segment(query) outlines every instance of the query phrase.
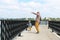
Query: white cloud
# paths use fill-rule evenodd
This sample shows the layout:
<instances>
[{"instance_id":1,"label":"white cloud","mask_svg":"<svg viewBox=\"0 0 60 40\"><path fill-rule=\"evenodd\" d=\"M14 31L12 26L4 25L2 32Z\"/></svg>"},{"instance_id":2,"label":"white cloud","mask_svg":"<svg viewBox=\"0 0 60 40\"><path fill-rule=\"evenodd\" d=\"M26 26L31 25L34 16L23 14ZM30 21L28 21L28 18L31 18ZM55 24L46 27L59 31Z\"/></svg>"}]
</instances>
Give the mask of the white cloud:
<instances>
[{"instance_id":1,"label":"white cloud","mask_svg":"<svg viewBox=\"0 0 60 40\"><path fill-rule=\"evenodd\" d=\"M19 9L19 5L17 1L18 0L0 0L0 8L7 9Z\"/></svg>"},{"instance_id":2,"label":"white cloud","mask_svg":"<svg viewBox=\"0 0 60 40\"><path fill-rule=\"evenodd\" d=\"M47 3L43 4L45 3L41 3L37 0L33 0L29 2L25 2L21 1L23 2L18 2L18 0L0 0L0 13L3 17L4 15L3 15L4 13L8 14L9 12L9 15L13 16L14 14L15 13L16 18L18 14L18 17L21 17L19 15L25 16L25 14L28 18L30 14L32 18L33 15L31 15L32 10L33 12L40 11L42 17L50 17L51 15L51 17L55 16L53 17L58 16L60 15L60 0L41 0ZM6 14L5 16L8 17ZM1 14L2 12L3 14ZM11 15L12 13L13 15ZM22 15L22 13L23 13L23 14Z\"/></svg>"},{"instance_id":3,"label":"white cloud","mask_svg":"<svg viewBox=\"0 0 60 40\"><path fill-rule=\"evenodd\" d=\"M47 9L46 13L50 14L49 15L49 16L54 17L59 17L60 15L60 0L44 0L48 3L44 5L47 5Z\"/></svg>"},{"instance_id":4,"label":"white cloud","mask_svg":"<svg viewBox=\"0 0 60 40\"><path fill-rule=\"evenodd\" d=\"M13 4L17 2L17 0L0 0L0 2L9 4Z\"/></svg>"},{"instance_id":5,"label":"white cloud","mask_svg":"<svg viewBox=\"0 0 60 40\"><path fill-rule=\"evenodd\" d=\"M41 4L36 2L21 2L20 5L21 8L22 6L22 9L26 9L24 10L28 9L27 12L30 8L30 11L34 11L36 8L36 10L41 7Z\"/></svg>"},{"instance_id":6,"label":"white cloud","mask_svg":"<svg viewBox=\"0 0 60 40\"><path fill-rule=\"evenodd\" d=\"M41 4L37 2L20 2L20 3L18 1L16 2L15 0L12 1L12 0L8 0L8 1L7 0L4 0L4 1L3 0L2 1L1 0L0 1L2 4L0 4L0 14L1 14L1 17L4 17L5 16L5 17L8 17L8 15L11 15L9 16L10 17L10 16L14 16L14 15L17 16L17 15L22 15L22 16L25 16L24 14L26 14L26 16L30 15L32 11L37 11L35 9L37 9L41 7ZM23 13L23 15L21 13ZM18 14L18 13L20 13ZM2 14L1 13L2 13ZM15 14L14 14L15 13ZM6 15L7 14L7 15ZM17 15L16 15L17 14ZM20 16L19 17L20 17ZM30 17L31 17L31 16Z\"/></svg>"}]
</instances>

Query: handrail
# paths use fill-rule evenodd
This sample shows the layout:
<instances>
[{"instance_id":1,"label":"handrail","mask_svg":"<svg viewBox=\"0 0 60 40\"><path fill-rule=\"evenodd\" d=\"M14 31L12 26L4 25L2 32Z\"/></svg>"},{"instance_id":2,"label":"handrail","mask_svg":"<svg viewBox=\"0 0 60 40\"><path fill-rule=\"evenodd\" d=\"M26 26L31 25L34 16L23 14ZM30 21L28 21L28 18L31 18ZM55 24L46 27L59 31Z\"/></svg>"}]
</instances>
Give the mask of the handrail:
<instances>
[{"instance_id":1,"label":"handrail","mask_svg":"<svg viewBox=\"0 0 60 40\"><path fill-rule=\"evenodd\" d=\"M0 20L1 22L1 39L4 40L10 40L16 36L16 35L20 33L29 26L27 24L28 22L28 20L23 20L25 21L21 20ZM33 26L35 21L31 21L32 23Z\"/></svg>"}]
</instances>

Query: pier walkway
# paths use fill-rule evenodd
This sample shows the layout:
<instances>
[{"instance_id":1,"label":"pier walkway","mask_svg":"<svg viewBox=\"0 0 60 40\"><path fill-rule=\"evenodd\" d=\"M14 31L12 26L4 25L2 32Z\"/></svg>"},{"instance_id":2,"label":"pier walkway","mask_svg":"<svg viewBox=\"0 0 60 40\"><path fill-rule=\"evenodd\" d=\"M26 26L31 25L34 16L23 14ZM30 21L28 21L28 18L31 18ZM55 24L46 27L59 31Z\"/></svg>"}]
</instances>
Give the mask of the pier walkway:
<instances>
[{"instance_id":1,"label":"pier walkway","mask_svg":"<svg viewBox=\"0 0 60 40\"><path fill-rule=\"evenodd\" d=\"M34 26L33 26L31 31L27 31L25 30L23 31L21 36L18 36L18 35L14 38L11 40L60 40L60 36L59 36L54 32L52 32L50 28L49 30L47 25L40 25L40 33L38 34L36 34L36 31Z\"/></svg>"}]
</instances>

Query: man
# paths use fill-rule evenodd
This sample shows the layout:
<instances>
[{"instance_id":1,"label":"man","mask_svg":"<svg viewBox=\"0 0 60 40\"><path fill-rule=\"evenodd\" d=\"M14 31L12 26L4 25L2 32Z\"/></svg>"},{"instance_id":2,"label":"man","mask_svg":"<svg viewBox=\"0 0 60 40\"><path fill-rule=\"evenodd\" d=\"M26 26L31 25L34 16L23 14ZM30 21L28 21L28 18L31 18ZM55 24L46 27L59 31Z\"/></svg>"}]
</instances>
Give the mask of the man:
<instances>
[{"instance_id":1,"label":"man","mask_svg":"<svg viewBox=\"0 0 60 40\"><path fill-rule=\"evenodd\" d=\"M39 26L40 20L41 16L40 18L40 13L38 11L37 13L31 12L36 15L35 26L37 33L39 33Z\"/></svg>"}]
</instances>

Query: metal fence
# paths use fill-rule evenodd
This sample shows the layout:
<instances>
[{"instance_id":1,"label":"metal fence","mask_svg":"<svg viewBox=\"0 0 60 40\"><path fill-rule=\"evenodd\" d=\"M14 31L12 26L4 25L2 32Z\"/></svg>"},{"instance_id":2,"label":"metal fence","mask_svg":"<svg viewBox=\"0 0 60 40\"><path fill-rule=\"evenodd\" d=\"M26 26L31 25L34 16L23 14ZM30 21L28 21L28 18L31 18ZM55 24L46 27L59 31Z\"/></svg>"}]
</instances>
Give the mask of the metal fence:
<instances>
[{"instance_id":1,"label":"metal fence","mask_svg":"<svg viewBox=\"0 0 60 40\"><path fill-rule=\"evenodd\" d=\"M52 30L53 33L54 31L58 34L60 34L60 21L48 21L48 28L51 28Z\"/></svg>"},{"instance_id":2,"label":"metal fence","mask_svg":"<svg viewBox=\"0 0 60 40\"><path fill-rule=\"evenodd\" d=\"M28 24L28 19L27 21L25 20L26 21L18 20L0 20L1 22L1 40L12 40L12 38L13 38L18 34L22 32L22 31L28 27L27 22ZM34 25L34 21L32 21L33 26Z\"/></svg>"}]
</instances>

